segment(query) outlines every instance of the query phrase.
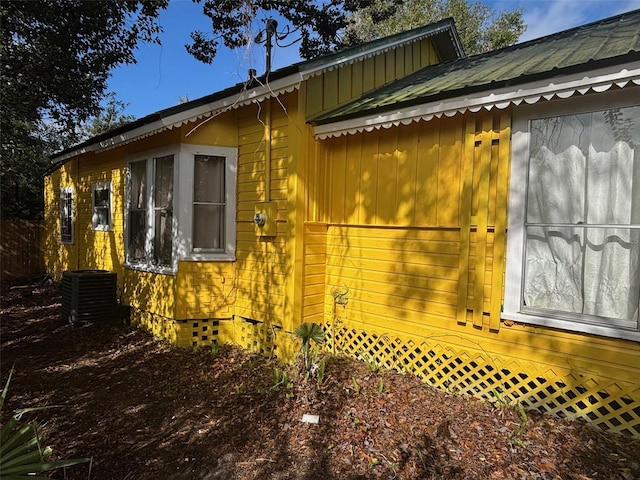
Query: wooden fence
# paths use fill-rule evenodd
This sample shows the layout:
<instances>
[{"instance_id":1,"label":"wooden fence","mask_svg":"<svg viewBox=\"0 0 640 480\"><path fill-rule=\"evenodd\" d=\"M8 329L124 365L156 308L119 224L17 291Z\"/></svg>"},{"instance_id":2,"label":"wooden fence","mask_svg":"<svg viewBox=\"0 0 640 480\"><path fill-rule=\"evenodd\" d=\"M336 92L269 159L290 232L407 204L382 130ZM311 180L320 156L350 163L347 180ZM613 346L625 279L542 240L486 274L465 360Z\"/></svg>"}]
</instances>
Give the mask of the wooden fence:
<instances>
[{"instance_id":1,"label":"wooden fence","mask_svg":"<svg viewBox=\"0 0 640 480\"><path fill-rule=\"evenodd\" d=\"M2 283L22 278L45 274L44 251L44 221L35 220L2 219L0 226L0 251L1 255L0 262Z\"/></svg>"}]
</instances>

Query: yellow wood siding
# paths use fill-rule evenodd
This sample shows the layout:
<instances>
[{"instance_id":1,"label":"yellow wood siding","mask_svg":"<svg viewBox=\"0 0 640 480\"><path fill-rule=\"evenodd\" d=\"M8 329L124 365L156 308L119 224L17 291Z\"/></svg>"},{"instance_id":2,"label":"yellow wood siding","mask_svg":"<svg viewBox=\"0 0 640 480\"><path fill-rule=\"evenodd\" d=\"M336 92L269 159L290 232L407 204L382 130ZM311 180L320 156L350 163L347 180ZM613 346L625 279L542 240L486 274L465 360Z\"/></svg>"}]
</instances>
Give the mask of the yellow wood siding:
<instances>
[{"instance_id":1,"label":"yellow wood siding","mask_svg":"<svg viewBox=\"0 0 640 480\"><path fill-rule=\"evenodd\" d=\"M342 65L318 75L311 77L308 81L306 100L307 108L305 114L310 117L326 110L333 108L361 95L365 92L389 82L403 77L426 66L435 64L440 61L432 40L427 38L407 45L401 46L351 64Z\"/></svg>"},{"instance_id":2,"label":"yellow wood siding","mask_svg":"<svg viewBox=\"0 0 640 480\"><path fill-rule=\"evenodd\" d=\"M393 368L414 372L435 386L491 398L495 389L526 405L560 415L572 415L593 421L605 428L637 435L640 421L637 411L640 394L640 345L634 342L583 335L541 327L520 325L500 320L504 283L510 148L510 112L459 115L367 133L328 139L321 148L325 160L316 167L326 182L318 201L326 224L326 236L318 223L305 235L320 255L308 250L307 261L320 273L317 263L325 259L324 320L331 348ZM348 305L337 305L332 293L340 289L347 294ZM309 297L310 315L317 319L313 294ZM322 250L321 239L326 238L326 250ZM307 290L316 295L321 290Z\"/></svg>"},{"instance_id":3,"label":"yellow wood siding","mask_svg":"<svg viewBox=\"0 0 640 480\"><path fill-rule=\"evenodd\" d=\"M289 108L296 109L291 105L294 94L281 99L282 104L275 100L268 100L258 105L252 104L237 111L239 156L238 161L238 186L237 199L238 203L237 228L235 304L234 313L241 317L282 326L287 308L285 297L286 277L291 273L287 247L287 203L288 193L287 188L289 165L291 160ZM256 202L277 201L277 220L276 237L261 237L256 235L253 220ZM268 132L264 131L267 124L270 128Z\"/></svg>"},{"instance_id":4,"label":"yellow wood siding","mask_svg":"<svg viewBox=\"0 0 640 480\"><path fill-rule=\"evenodd\" d=\"M45 236L44 242L46 270L56 280L61 280L63 271L79 268L77 239L76 237L73 244L62 244L60 240L61 231L60 218L60 196L63 188L72 187L74 192L74 206L77 212L77 185L75 172L78 160L76 159L65 164L44 179ZM74 233L78 231L74 224ZM74 223L76 222L74 214Z\"/></svg>"}]
</instances>

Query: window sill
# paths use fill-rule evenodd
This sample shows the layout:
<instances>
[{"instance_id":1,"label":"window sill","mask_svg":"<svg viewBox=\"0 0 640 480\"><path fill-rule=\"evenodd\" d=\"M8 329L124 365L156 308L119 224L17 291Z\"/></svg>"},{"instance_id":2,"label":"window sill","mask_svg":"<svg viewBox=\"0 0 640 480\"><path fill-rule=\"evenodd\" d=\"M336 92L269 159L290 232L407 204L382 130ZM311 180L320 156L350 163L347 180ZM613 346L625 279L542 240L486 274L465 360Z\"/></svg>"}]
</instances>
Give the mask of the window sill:
<instances>
[{"instance_id":1,"label":"window sill","mask_svg":"<svg viewBox=\"0 0 640 480\"><path fill-rule=\"evenodd\" d=\"M180 261L189 262L235 262L236 260L235 255L230 255L225 253L215 254L207 254L201 253L197 254L195 253L185 257L181 258L180 257Z\"/></svg>"},{"instance_id":2,"label":"window sill","mask_svg":"<svg viewBox=\"0 0 640 480\"><path fill-rule=\"evenodd\" d=\"M544 327L563 330L578 334L599 336L640 342L640 332L636 330L604 326L565 320L557 318L547 317L537 315L512 312L503 312L501 316L501 321L512 321L528 325Z\"/></svg>"},{"instance_id":3,"label":"window sill","mask_svg":"<svg viewBox=\"0 0 640 480\"><path fill-rule=\"evenodd\" d=\"M148 265L138 264L125 263L124 268L126 269L143 272L150 273L175 276L177 272L174 268L170 267L164 267Z\"/></svg>"}]
</instances>

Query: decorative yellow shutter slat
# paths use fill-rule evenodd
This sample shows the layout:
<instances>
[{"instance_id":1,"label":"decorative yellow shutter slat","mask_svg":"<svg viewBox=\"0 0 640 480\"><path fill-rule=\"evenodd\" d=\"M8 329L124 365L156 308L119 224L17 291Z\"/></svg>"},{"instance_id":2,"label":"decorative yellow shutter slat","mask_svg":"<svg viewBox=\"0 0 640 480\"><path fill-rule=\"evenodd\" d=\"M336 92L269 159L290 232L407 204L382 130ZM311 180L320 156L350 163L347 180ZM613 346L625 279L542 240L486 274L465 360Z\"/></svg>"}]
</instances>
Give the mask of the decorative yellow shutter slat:
<instances>
[{"instance_id":1,"label":"decorative yellow shutter slat","mask_svg":"<svg viewBox=\"0 0 640 480\"><path fill-rule=\"evenodd\" d=\"M502 113L500 120L497 196L496 201L495 228L493 252L493 269L491 295L490 329L499 330L502 305L502 288L505 263L505 252L506 246L505 242L507 218L508 187L510 150L510 126L511 118L510 113Z\"/></svg>"},{"instance_id":2,"label":"decorative yellow shutter slat","mask_svg":"<svg viewBox=\"0 0 640 480\"><path fill-rule=\"evenodd\" d=\"M487 115L483 120L482 127L480 153L480 168L477 194L478 198L477 226L476 237L476 252L474 301L473 322L475 327L481 327L483 320L484 298L484 291L486 260L488 224L489 196L492 141L492 133L493 121L492 117Z\"/></svg>"},{"instance_id":3,"label":"decorative yellow shutter slat","mask_svg":"<svg viewBox=\"0 0 640 480\"><path fill-rule=\"evenodd\" d=\"M475 118L469 117L466 121L464 137L463 158L463 175L460 220L460 237L458 299L457 304L457 321L460 323L466 323L467 317L467 306L469 271L470 235L473 180L474 152L475 148Z\"/></svg>"}]
</instances>

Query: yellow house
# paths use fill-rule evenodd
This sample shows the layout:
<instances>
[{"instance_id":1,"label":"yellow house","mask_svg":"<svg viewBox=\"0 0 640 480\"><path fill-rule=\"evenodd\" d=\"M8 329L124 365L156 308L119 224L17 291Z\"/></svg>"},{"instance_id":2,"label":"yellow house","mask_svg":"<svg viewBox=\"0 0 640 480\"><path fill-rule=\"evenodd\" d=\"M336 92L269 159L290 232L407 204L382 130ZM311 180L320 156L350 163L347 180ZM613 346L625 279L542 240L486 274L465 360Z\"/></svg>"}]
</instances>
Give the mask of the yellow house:
<instances>
[{"instance_id":1,"label":"yellow house","mask_svg":"<svg viewBox=\"0 0 640 480\"><path fill-rule=\"evenodd\" d=\"M330 349L415 374L434 386L486 398L502 395L551 414L587 419L606 429L640 436L640 332L638 313L640 287L640 10L505 49L464 58L452 23L448 20L289 67L221 92L148 116L59 154L46 180L48 269L58 279L64 270L103 269L117 272L123 302L132 307L132 320L179 345L209 345L212 341L231 342L288 359L296 349L291 333L303 321L323 324Z\"/></svg>"}]
</instances>

